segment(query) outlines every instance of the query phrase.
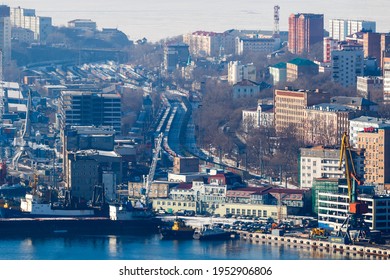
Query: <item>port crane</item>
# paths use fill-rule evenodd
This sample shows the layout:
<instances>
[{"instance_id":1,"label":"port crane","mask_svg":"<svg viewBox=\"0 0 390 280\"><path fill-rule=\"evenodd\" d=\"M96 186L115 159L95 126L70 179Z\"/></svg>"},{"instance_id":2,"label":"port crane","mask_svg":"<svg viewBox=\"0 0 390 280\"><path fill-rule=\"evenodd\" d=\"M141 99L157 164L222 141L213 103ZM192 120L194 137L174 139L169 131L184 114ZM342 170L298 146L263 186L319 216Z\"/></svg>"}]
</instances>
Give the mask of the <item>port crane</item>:
<instances>
[{"instance_id":1,"label":"port crane","mask_svg":"<svg viewBox=\"0 0 390 280\"><path fill-rule=\"evenodd\" d=\"M345 166L345 177L347 181L349 203L347 216L336 235L344 238L345 242L352 243L359 241L367 241L370 237L370 230L364 219L363 214L368 212L368 206L363 202L357 200L357 186L363 184L363 181L357 175L353 161L350 143L348 134L344 132L341 142L341 146L339 166L340 171L342 168L342 163L344 160Z\"/></svg>"},{"instance_id":2,"label":"port crane","mask_svg":"<svg viewBox=\"0 0 390 280\"><path fill-rule=\"evenodd\" d=\"M157 138L155 142L155 150L154 150L152 162L149 171L149 173L143 177L143 188L141 192L142 196L142 200L141 202L146 206L148 206L149 202L149 194L153 180L157 164L158 158L159 160L159 155L162 147L162 143L164 135L163 133L160 133Z\"/></svg>"}]
</instances>

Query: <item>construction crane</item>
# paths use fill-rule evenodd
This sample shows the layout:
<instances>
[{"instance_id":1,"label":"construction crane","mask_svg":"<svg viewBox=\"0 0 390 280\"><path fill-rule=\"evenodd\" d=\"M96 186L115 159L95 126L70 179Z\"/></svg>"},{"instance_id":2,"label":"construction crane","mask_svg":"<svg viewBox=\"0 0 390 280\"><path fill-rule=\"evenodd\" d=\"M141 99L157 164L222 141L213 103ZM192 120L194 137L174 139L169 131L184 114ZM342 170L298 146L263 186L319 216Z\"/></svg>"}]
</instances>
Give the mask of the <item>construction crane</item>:
<instances>
[{"instance_id":1,"label":"construction crane","mask_svg":"<svg viewBox=\"0 0 390 280\"><path fill-rule=\"evenodd\" d=\"M163 133L160 133L155 142L155 148L153 156L153 158L149 171L148 175L145 175L143 178L144 183L143 186L144 186L142 192L142 203L146 206L148 206L149 200L149 194L153 180L157 164L157 162L159 158L160 150L161 152L162 143L164 135Z\"/></svg>"},{"instance_id":2,"label":"construction crane","mask_svg":"<svg viewBox=\"0 0 390 280\"><path fill-rule=\"evenodd\" d=\"M344 160L345 168L345 177L347 181L349 205L347 217L337 233L337 236L343 237L346 243L353 243L357 241L365 241L369 240L370 231L364 220L363 214L368 212L368 206L363 202L357 200L357 185L362 185L363 182L359 178L355 170L355 166L354 166L348 133L344 132L341 142L341 146L339 166L340 171L342 168L342 163Z\"/></svg>"}]
</instances>

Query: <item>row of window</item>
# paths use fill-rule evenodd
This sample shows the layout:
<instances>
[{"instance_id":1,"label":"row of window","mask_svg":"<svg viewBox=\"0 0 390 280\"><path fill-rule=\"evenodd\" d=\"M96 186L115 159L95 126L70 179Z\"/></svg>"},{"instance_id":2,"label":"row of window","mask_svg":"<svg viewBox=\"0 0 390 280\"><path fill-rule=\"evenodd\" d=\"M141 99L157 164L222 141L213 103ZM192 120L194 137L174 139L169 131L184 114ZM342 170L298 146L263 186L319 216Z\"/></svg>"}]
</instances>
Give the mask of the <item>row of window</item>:
<instances>
[{"instance_id":1,"label":"row of window","mask_svg":"<svg viewBox=\"0 0 390 280\"><path fill-rule=\"evenodd\" d=\"M157 205L160 205L165 206L165 205L169 206L173 206L194 207L196 206L195 202L179 202L163 201L157 201Z\"/></svg>"},{"instance_id":2,"label":"row of window","mask_svg":"<svg viewBox=\"0 0 390 280\"><path fill-rule=\"evenodd\" d=\"M233 209L227 208L226 209L226 214L230 214L245 215L255 216L267 218L268 217L268 213L267 210L263 210L247 209L239 209L231 208ZM277 216L277 212L271 212L271 216L274 217L276 217Z\"/></svg>"}]
</instances>

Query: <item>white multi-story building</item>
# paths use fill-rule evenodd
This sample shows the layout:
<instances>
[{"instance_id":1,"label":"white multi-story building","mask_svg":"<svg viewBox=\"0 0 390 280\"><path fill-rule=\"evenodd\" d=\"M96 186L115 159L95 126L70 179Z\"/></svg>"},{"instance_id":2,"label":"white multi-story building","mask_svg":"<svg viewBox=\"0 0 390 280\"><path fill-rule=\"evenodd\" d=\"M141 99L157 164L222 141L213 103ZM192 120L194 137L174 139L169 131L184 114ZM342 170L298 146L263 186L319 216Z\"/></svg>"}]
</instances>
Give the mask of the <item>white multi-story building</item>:
<instances>
[{"instance_id":1,"label":"white multi-story building","mask_svg":"<svg viewBox=\"0 0 390 280\"><path fill-rule=\"evenodd\" d=\"M183 42L189 45L190 53L195 56L218 56L228 54L233 54L235 47L235 35L231 34L227 31L223 33L210 32L204 31L197 31L192 33L186 34L183 37Z\"/></svg>"},{"instance_id":2,"label":"white multi-story building","mask_svg":"<svg viewBox=\"0 0 390 280\"><path fill-rule=\"evenodd\" d=\"M3 69L11 60L11 28L10 13L10 9L9 7L4 5L0 5L0 49L2 53L2 59Z\"/></svg>"},{"instance_id":3,"label":"white multi-story building","mask_svg":"<svg viewBox=\"0 0 390 280\"><path fill-rule=\"evenodd\" d=\"M364 55L363 50L357 50L344 48L343 50L333 50L331 54L332 72L332 80L337 83L345 87L355 87L357 80L357 76L363 76L364 72Z\"/></svg>"},{"instance_id":4,"label":"white multi-story building","mask_svg":"<svg viewBox=\"0 0 390 280\"><path fill-rule=\"evenodd\" d=\"M369 31L376 32L376 22L372 21L356 20L334 19L330 19L329 22L329 36L336 40L343 41L345 40L347 36L360 31L365 30Z\"/></svg>"},{"instance_id":5,"label":"white multi-story building","mask_svg":"<svg viewBox=\"0 0 390 280\"><path fill-rule=\"evenodd\" d=\"M41 42L45 40L52 26L52 21L51 17L44 17L36 16L34 9L26 9L19 7L15 8L11 8L10 13L11 25L14 27L18 27L28 29L34 32L34 39Z\"/></svg>"},{"instance_id":6,"label":"white multi-story building","mask_svg":"<svg viewBox=\"0 0 390 280\"><path fill-rule=\"evenodd\" d=\"M280 39L276 38L252 38L242 37L238 37L237 36L235 46L236 44L236 54L239 55L243 55L249 53L258 53L267 55L278 49L280 45Z\"/></svg>"},{"instance_id":7,"label":"white multi-story building","mask_svg":"<svg viewBox=\"0 0 390 280\"><path fill-rule=\"evenodd\" d=\"M349 124L350 129L349 133L350 145L355 148L357 147L358 137L357 138L358 133L363 131L368 128L374 128L378 129L383 128L390 127L390 121L385 119L366 116L363 116L350 120L350 126Z\"/></svg>"},{"instance_id":8,"label":"white multi-story building","mask_svg":"<svg viewBox=\"0 0 390 280\"><path fill-rule=\"evenodd\" d=\"M240 61L230 61L228 65L228 81L230 85L233 85L243 80L257 81L256 80L256 68L253 63L247 64L243 64L242 65Z\"/></svg>"},{"instance_id":9,"label":"white multi-story building","mask_svg":"<svg viewBox=\"0 0 390 280\"><path fill-rule=\"evenodd\" d=\"M345 175L345 166L343 162L341 170L339 170L340 150L338 149L328 148L321 146L318 146L310 148L300 148L300 184L301 188L311 188L313 185L314 179L321 178L343 178ZM364 171L364 155L357 150L352 152L355 168L357 174L362 175Z\"/></svg>"},{"instance_id":10,"label":"white multi-story building","mask_svg":"<svg viewBox=\"0 0 390 280\"><path fill-rule=\"evenodd\" d=\"M311 148L300 148L300 184L301 188L311 188L313 185L314 179L319 178L342 178L344 175L344 166L342 170L338 170L339 163L340 151L336 149L329 149L322 146L319 146Z\"/></svg>"},{"instance_id":11,"label":"white multi-story building","mask_svg":"<svg viewBox=\"0 0 390 280\"><path fill-rule=\"evenodd\" d=\"M327 228L333 230L339 230L342 224L348 216L349 208L349 201L347 187L346 185L339 185L339 192L318 192L318 223L320 227ZM362 201L368 205L368 212L363 215L365 223L368 225L371 230L379 230L383 232L390 232L390 218L388 215L388 209L390 209L390 195L358 194L358 201ZM373 193L372 186L360 187L360 193L364 192Z\"/></svg>"}]
</instances>

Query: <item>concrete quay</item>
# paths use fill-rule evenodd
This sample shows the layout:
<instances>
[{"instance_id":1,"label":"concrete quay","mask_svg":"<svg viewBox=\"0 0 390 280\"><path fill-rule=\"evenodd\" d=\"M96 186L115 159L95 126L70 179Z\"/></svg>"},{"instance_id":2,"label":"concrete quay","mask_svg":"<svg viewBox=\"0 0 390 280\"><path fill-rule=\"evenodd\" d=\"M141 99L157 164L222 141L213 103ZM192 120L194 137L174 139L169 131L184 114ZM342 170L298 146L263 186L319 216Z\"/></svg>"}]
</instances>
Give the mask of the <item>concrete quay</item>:
<instances>
[{"instance_id":1,"label":"concrete quay","mask_svg":"<svg viewBox=\"0 0 390 280\"><path fill-rule=\"evenodd\" d=\"M353 256L358 256L366 258L370 258L381 259L385 260L389 259L390 253L390 248L378 247L368 244L369 246L356 245L350 244L349 245L329 242L320 240L313 240L305 238L296 237L288 236L278 236L269 234L261 233L252 233L240 231L239 234L240 238L248 241L254 243L285 245L297 248L309 248L330 254L335 253L343 254Z\"/></svg>"}]
</instances>

